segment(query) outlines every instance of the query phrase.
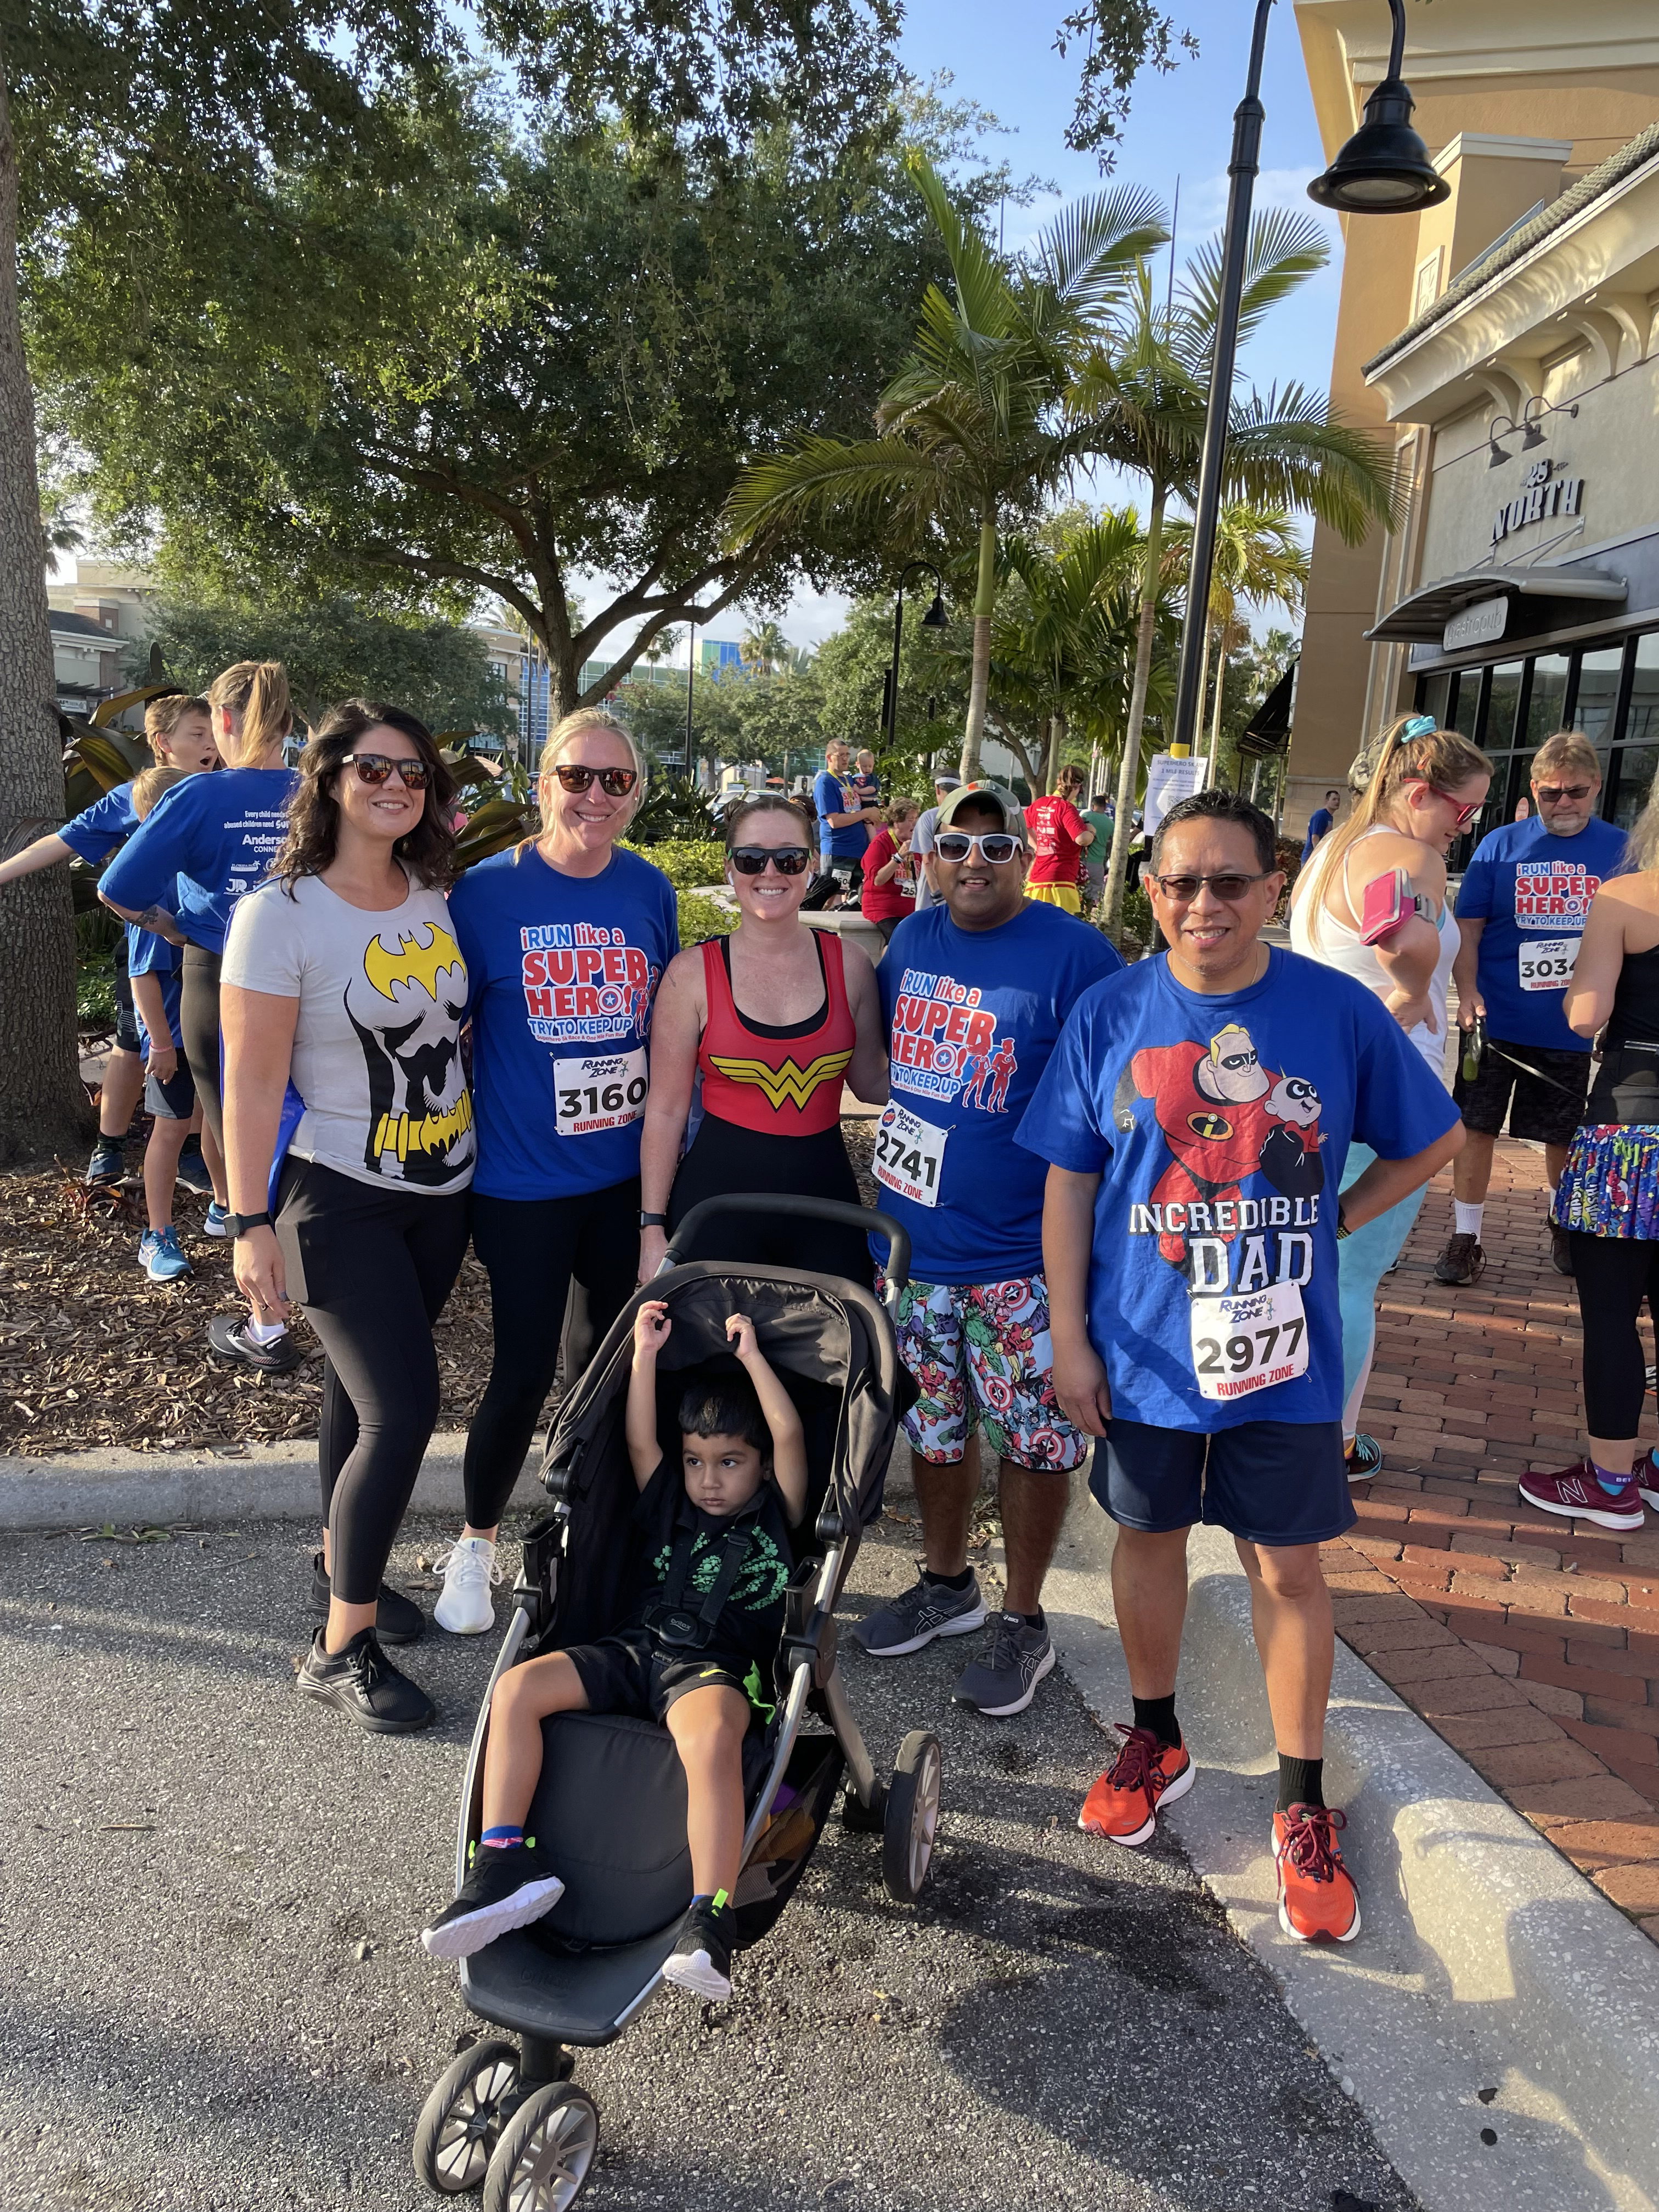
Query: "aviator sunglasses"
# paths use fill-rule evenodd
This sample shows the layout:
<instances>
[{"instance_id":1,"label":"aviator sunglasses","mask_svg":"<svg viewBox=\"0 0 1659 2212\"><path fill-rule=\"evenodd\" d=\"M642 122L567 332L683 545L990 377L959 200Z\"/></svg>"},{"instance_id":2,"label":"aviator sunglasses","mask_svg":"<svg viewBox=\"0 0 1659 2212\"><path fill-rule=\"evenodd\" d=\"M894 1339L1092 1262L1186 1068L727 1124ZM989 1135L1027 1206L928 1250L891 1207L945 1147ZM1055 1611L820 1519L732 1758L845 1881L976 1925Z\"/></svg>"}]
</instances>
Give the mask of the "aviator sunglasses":
<instances>
[{"instance_id":1,"label":"aviator sunglasses","mask_svg":"<svg viewBox=\"0 0 1659 2212\"><path fill-rule=\"evenodd\" d=\"M425 790L430 781L429 765L419 757L394 759L383 755L351 753L341 757L340 766L355 765L359 781L368 787L384 786L395 769L405 789Z\"/></svg>"},{"instance_id":2,"label":"aviator sunglasses","mask_svg":"<svg viewBox=\"0 0 1659 2212\"><path fill-rule=\"evenodd\" d=\"M551 772L567 793L578 795L587 792L596 779L605 794L613 798L623 798L631 792L638 780L637 771L632 769L614 768L597 769L578 763L556 763Z\"/></svg>"},{"instance_id":3,"label":"aviator sunglasses","mask_svg":"<svg viewBox=\"0 0 1659 2212\"><path fill-rule=\"evenodd\" d=\"M1244 898L1250 886L1263 881L1273 871L1254 874L1223 873L1210 875L1154 875L1149 879L1156 884L1163 896L1175 903L1188 903L1194 900L1202 888L1207 887L1217 899L1226 903L1237 903Z\"/></svg>"},{"instance_id":4,"label":"aviator sunglasses","mask_svg":"<svg viewBox=\"0 0 1659 2212\"><path fill-rule=\"evenodd\" d=\"M758 877L764 872L769 861L774 864L779 874L798 877L806 870L810 856L808 848L799 846L775 848L744 846L732 848L727 857L737 873L750 877Z\"/></svg>"},{"instance_id":5,"label":"aviator sunglasses","mask_svg":"<svg viewBox=\"0 0 1659 2212\"><path fill-rule=\"evenodd\" d=\"M1020 848L1020 839L1007 832L974 834L949 830L935 834L934 850L938 858L953 864L966 860L975 847L984 860L994 865L1006 865Z\"/></svg>"}]
</instances>

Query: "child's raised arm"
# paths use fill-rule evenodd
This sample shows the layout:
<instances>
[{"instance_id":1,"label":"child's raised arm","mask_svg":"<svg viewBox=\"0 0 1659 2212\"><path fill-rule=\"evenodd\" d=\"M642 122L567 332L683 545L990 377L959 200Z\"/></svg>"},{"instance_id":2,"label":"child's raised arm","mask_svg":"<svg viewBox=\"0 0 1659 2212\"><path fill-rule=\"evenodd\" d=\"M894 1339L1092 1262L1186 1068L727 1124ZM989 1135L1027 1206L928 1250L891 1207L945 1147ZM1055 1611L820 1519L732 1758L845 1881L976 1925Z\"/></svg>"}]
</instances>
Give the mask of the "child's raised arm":
<instances>
[{"instance_id":1,"label":"child's raised arm","mask_svg":"<svg viewBox=\"0 0 1659 2212\"><path fill-rule=\"evenodd\" d=\"M798 1411L778 1376L759 1348L752 1320L745 1315L732 1315L726 1322L727 1337L735 1340L735 1354L750 1376L773 1441L773 1474L787 1507L791 1525L799 1524L806 1509L807 1469L803 1428Z\"/></svg>"},{"instance_id":2,"label":"child's raised arm","mask_svg":"<svg viewBox=\"0 0 1659 2212\"><path fill-rule=\"evenodd\" d=\"M656 1391L656 1364L659 1351L672 1333L665 1301L655 1300L643 1303L635 1314L634 1356L625 1413L625 1435L636 1486L643 1491L663 1458L659 1436Z\"/></svg>"}]
</instances>

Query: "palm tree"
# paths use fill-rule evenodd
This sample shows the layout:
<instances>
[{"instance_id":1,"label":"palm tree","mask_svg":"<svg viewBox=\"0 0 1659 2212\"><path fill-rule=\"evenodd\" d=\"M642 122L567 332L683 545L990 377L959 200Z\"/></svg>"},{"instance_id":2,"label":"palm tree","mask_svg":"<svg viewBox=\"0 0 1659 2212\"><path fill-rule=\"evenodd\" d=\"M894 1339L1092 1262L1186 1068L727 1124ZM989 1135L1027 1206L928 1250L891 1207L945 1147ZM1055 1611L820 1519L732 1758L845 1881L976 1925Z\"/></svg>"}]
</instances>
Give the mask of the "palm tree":
<instances>
[{"instance_id":1,"label":"palm tree","mask_svg":"<svg viewBox=\"0 0 1659 2212\"><path fill-rule=\"evenodd\" d=\"M1166 237L1156 201L1129 187L1089 197L1062 212L1022 260L1006 259L953 204L933 167L918 152L909 166L943 242L951 272L951 291L929 287L913 354L887 388L877 410L877 436L860 442L817 436L748 467L735 486L726 514L732 544L748 544L774 528L832 519L879 524L895 554L971 537L976 541L972 672L959 772L969 781L976 775L987 704L1000 536L1012 518L1030 514L1073 464L1079 447L1063 416L1066 389L1092 333L1136 268Z\"/></svg>"},{"instance_id":2,"label":"palm tree","mask_svg":"<svg viewBox=\"0 0 1659 2212\"><path fill-rule=\"evenodd\" d=\"M1197 255L1170 303L1157 301L1150 267L1143 262L1127 300L1074 379L1069 399L1079 448L1146 478L1149 498L1136 660L1120 776L1116 821L1107 883L1108 927L1119 925L1139 761L1170 501L1195 493L1221 276L1219 240ZM1288 510L1308 510L1358 544L1374 521L1390 520L1393 497L1391 465L1379 440L1340 422L1323 398L1295 385L1232 401L1223 482L1226 491ZM1248 340L1270 308L1322 266L1328 257L1323 234L1310 217L1274 210L1255 218L1249 239L1239 322L1240 340Z\"/></svg>"},{"instance_id":3,"label":"palm tree","mask_svg":"<svg viewBox=\"0 0 1659 2212\"><path fill-rule=\"evenodd\" d=\"M1132 662L1143 540L1134 510L1109 511L1070 534L1056 553L1024 537L1009 538L1004 550L1005 568L1016 588L1000 595L992 630L991 683L998 701L1023 705L1047 727L1046 759L1032 781L1052 789L1072 722L1091 732L1120 720Z\"/></svg>"},{"instance_id":4,"label":"palm tree","mask_svg":"<svg viewBox=\"0 0 1659 2212\"><path fill-rule=\"evenodd\" d=\"M1213 786L1217 775L1224 689L1228 654L1243 645L1249 635L1240 621L1240 606L1281 605L1294 619L1303 612L1310 566L1309 551L1285 507L1237 498L1224 501L1218 515L1204 641L1203 666L1207 675L1212 640L1217 643L1217 673L1212 698L1211 733L1205 783ZM1191 526L1184 522L1175 525L1170 534L1183 553L1189 553Z\"/></svg>"},{"instance_id":5,"label":"palm tree","mask_svg":"<svg viewBox=\"0 0 1659 2212\"><path fill-rule=\"evenodd\" d=\"M786 664L792 647L775 620L766 620L744 631L738 647L742 664L747 668L761 673L772 674Z\"/></svg>"}]
</instances>

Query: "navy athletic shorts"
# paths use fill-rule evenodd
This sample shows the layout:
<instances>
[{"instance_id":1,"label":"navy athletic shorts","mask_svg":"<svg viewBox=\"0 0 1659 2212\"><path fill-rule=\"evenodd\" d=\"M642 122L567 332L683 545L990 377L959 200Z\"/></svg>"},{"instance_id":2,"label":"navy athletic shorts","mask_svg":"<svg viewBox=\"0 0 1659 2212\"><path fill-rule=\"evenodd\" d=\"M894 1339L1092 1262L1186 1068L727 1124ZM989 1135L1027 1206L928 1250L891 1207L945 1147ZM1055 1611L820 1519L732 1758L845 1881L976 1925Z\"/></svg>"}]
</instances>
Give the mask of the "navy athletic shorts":
<instances>
[{"instance_id":1,"label":"navy athletic shorts","mask_svg":"<svg viewBox=\"0 0 1659 2212\"><path fill-rule=\"evenodd\" d=\"M1262 1420L1206 1433L1164 1428L1112 1418L1106 1438L1095 1447L1091 1492L1111 1518L1126 1527L1151 1533L1171 1532L1200 1522L1221 1527L1240 1539L1273 1547L1333 1541L1358 1519L1349 1492L1340 1422L1297 1424Z\"/></svg>"}]
</instances>

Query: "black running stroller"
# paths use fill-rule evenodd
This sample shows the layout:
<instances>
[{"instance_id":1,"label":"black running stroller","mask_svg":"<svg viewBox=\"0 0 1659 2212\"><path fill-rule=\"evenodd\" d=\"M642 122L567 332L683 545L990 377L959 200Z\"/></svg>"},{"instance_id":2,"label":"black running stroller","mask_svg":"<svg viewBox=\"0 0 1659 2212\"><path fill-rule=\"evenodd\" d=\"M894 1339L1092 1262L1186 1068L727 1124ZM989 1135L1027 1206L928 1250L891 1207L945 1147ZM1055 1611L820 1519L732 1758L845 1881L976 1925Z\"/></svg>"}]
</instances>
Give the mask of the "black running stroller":
<instances>
[{"instance_id":1,"label":"black running stroller","mask_svg":"<svg viewBox=\"0 0 1659 2212\"><path fill-rule=\"evenodd\" d=\"M625 1616L629 1593L629 1522L636 1492L623 1431L635 1310L643 1297L666 1299L674 1328L659 1361L659 1430L672 1431L683 1369L729 1360L725 1321L744 1310L804 1419L811 1485L775 1671L777 1705L769 1726L749 1737L743 1870L732 1900L737 1946L757 1944L770 1929L802 1875L845 1776L844 1822L881 1836L885 1883L896 1899L914 1902L928 1872L940 1794L938 1739L922 1729L906 1735L890 1782L878 1780L837 1669L835 1609L865 1528L878 1512L898 1416L910 1395L887 1312L866 1288L793 1269L678 1261L708 1218L731 1211L799 1215L873 1230L887 1239L890 1297L908 1279L908 1238L887 1216L823 1200L752 1194L709 1200L687 1216L658 1276L625 1307L557 1413L542 1471L553 1505L527 1532L510 1624L475 1729L462 1792L457 1859L458 1886L478 1834L490 1693L503 1671L526 1658L612 1632ZM413 2148L417 2172L446 2196L484 2186L485 2212L565 2212L581 2191L599 2145L598 2108L574 2081L570 2048L611 2042L658 1988L692 1893L683 1769L667 1729L629 1717L577 1713L544 1722L544 1764L526 1826L567 1888L547 1917L501 1938L460 1963L462 1990L473 2013L519 2038L475 2042L440 2077L425 2103ZM826 1729L802 1732L809 1711Z\"/></svg>"}]
</instances>

